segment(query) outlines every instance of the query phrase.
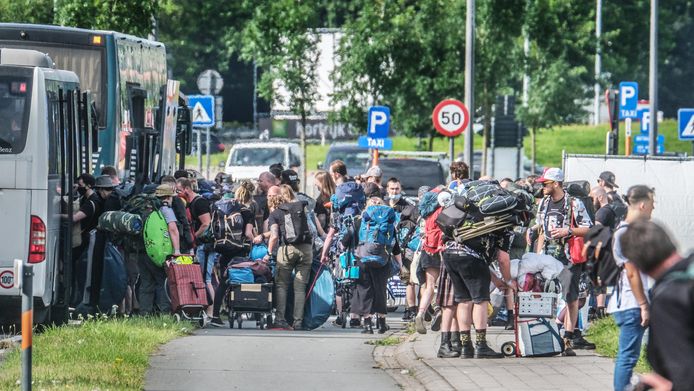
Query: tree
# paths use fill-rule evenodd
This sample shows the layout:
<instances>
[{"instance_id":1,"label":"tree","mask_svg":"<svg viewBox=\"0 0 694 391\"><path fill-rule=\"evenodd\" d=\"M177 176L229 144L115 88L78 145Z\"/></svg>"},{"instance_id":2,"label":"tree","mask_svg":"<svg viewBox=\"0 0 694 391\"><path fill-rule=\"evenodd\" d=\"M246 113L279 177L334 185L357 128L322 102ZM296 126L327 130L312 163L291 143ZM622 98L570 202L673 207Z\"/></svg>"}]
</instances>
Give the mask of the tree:
<instances>
[{"instance_id":1,"label":"tree","mask_svg":"<svg viewBox=\"0 0 694 391\"><path fill-rule=\"evenodd\" d=\"M53 22L53 0L0 0L0 22L26 23L45 24L49 24Z\"/></svg>"},{"instance_id":2,"label":"tree","mask_svg":"<svg viewBox=\"0 0 694 391\"><path fill-rule=\"evenodd\" d=\"M303 177L307 178L305 130L309 114L311 114L318 96L317 92L318 36L312 30L318 23L318 5L315 1L271 0L255 1L247 0L244 4L245 9L252 10L252 16L242 31L242 39L241 58L247 61L253 61L264 70L259 81L259 94L267 100L277 99L276 91L281 85L286 91L287 102L281 102L288 105L293 113L299 115L302 126L300 137L303 156ZM306 180L301 183L305 186Z\"/></svg>"},{"instance_id":3,"label":"tree","mask_svg":"<svg viewBox=\"0 0 694 391\"><path fill-rule=\"evenodd\" d=\"M152 30L152 18L156 14L159 2L154 0L143 1L139 0L121 0L117 1L99 0L83 1L85 0L55 0L55 10L54 23L66 26L117 31L141 37L147 37Z\"/></svg>"}]
</instances>

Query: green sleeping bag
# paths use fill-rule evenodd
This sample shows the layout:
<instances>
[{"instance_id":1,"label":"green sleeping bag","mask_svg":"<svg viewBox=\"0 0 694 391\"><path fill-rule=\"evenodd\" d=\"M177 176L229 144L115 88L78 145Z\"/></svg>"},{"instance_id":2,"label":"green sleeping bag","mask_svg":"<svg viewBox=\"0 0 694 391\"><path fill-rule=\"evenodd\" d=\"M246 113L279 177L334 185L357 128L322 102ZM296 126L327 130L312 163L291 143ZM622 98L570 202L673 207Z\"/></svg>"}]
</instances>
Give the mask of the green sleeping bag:
<instances>
[{"instance_id":1,"label":"green sleeping bag","mask_svg":"<svg viewBox=\"0 0 694 391\"><path fill-rule=\"evenodd\" d=\"M157 210L151 213L147 218L144 225L143 234L144 243L146 252L152 262L156 265L161 267L165 262L167 257L172 254L174 250L169 233L167 224L161 212Z\"/></svg>"}]
</instances>

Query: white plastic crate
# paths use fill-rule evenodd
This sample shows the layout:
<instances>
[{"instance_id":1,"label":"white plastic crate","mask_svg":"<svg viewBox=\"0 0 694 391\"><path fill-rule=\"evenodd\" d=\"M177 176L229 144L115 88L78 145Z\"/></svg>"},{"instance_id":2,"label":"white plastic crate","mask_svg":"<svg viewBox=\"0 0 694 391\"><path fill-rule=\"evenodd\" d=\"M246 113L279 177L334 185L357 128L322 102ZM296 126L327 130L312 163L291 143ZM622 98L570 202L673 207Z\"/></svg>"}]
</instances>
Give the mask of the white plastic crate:
<instances>
[{"instance_id":1,"label":"white plastic crate","mask_svg":"<svg viewBox=\"0 0 694 391\"><path fill-rule=\"evenodd\" d=\"M518 317L545 317L554 318L557 310L557 303L559 295L555 293L527 292L518 292Z\"/></svg>"}]
</instances>

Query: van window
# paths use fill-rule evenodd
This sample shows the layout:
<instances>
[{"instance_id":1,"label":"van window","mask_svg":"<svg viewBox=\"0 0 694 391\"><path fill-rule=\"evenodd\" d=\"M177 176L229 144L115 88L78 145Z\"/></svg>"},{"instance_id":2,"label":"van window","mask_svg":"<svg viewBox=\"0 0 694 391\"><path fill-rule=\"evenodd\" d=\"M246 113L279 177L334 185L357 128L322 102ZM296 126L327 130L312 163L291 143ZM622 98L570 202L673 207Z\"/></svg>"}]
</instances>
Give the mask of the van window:
<instances>
[{"instance_id":1,"label":"van window","mask_svg":"<svg viewBox=\"0 0 694 391\"><path fill-rule=\"evenodd\" d=\"M299 156L290 148L289 151L289 167L300 167L301 165L301 160Z\"/></svg>"},{"instance_id":2,"label":"van window","mask_svg":"<svg viewBox=\"0 0 694 391\"><path fill-rule=\"evenodd\" d=\"M29 117L31 88L31 78L19 76L4 76L0 75L0 154L18 154L22 152L25 147Z\"/></svg>"},{"instance_id":3,"label":"van window","mask_svg":"<svg viewBox=\"0 0 694 391\"><path fill-rule=\"evenodd\" d=\"M265 147L261 148L240 148L232 150L230 166L269 166L276 163L284 164L284 148L272 147L270 148Z\"/></svg>"}]
</instances>

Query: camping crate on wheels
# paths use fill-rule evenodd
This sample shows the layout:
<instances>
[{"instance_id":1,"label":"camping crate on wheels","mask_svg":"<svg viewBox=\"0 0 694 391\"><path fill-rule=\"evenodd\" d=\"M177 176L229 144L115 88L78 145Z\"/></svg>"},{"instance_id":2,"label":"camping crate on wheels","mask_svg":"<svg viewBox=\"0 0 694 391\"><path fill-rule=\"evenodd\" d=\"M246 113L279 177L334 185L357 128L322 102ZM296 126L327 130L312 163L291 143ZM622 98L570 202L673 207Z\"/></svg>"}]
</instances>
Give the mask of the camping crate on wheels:
<instances>
[{"instance_id":1,"label":"camping crate on wheels","mask_svg":"<svg viewBox=\"0 0 694 391\"><path fill-rule=\"evenodd\" d=\"M229 327L233 329L235 321L240 330L243 322L242 316L244 313L253 315L257 325L260 329L268 328L272 323L273 301L273 283L255 283L251 284L231 284L226 295L227 304L229 311Z\"/></svg>"}]
</instances>

